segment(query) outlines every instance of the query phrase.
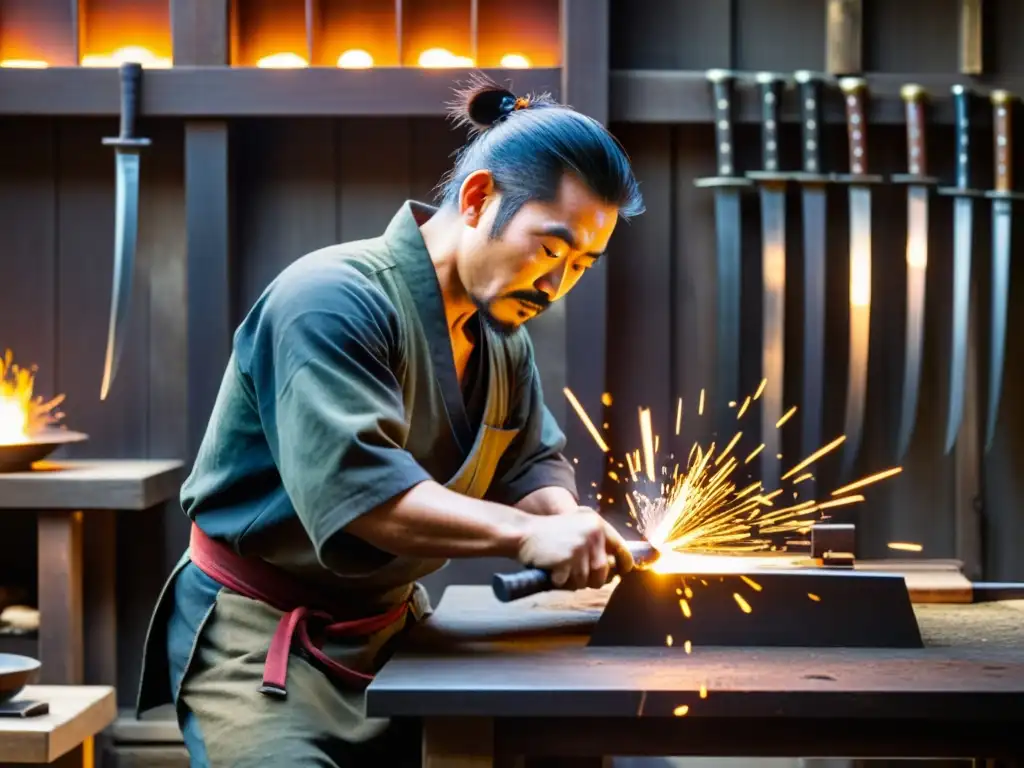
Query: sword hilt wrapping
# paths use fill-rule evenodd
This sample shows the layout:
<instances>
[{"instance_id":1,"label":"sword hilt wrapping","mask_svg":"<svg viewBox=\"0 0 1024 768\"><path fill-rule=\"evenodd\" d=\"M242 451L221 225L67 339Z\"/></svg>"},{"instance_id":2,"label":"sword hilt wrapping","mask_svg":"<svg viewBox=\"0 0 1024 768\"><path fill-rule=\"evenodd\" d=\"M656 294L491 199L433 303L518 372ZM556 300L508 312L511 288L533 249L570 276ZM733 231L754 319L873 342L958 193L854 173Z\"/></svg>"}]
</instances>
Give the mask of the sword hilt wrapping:
<instances>
[{"instance_id":1,"label":"sword hilt wrapping","mask_svg":"<svg viewBox=\"0 0 1024 768\"><path fill-rule=\"evenodd\" d=\"M850 173L854 175L862 175L866 173L867 162L866 141L866 125L864 109L864 93L867 83L861 78L842 78L839 84L845 100L848 136L849 142L849 159Z\"/></svg>"},{"instance_id":2,"label":"sword hilt wrapping","mask_svg":"<svg viewBox=\"0 0 1024 768\"><path fill-rule=\"evenodd\" d=\"M1004 90L996 90L991 93L990 98L993 108L995 175L994 186L996 192L1009 192L1012 188L1012 154L1011 150L1012 130L1012 95Z\"/></svg>"},{"instance_id":3,"label":"sword hilt wrapping","mask_svg":"<svg viewBox=\"0 0 1024 768\"><path fill-rule=\"evenodd\" d=\"M765 171L775 171L779 170L778 151L778 116L782 79L771 73L759 73L756 78L759 85L762 119L762 166Z\"/></svg>"},{"instance_id":4,"label":"sword hilt wrapping","mask_svg":"<svg viewBox=\"0 0 1024 768\"><path fill-rule=\"evenodd\" d=\"M821 89L820 83L810 72L800 71L795 76L799 86L801 113L802 166L804 171L809 174L821 174L820 159Z\"/></svg>"},{"instance_id":5,"label":"sword hilt wrapping","mask_svg":"<svg viewBox=\"0 0 1024 768\"><path fill-rule=\"evenodd\" d=\"M119 133L117 137L103 139L103 144L109 146L136 147L149 145L150 141L136 136L136 123L139 111L141 91L142 65L136 62L125 62L120 65L119 71L120 81L120 122Z\"/></svg>"},{"instance_id":6,"label":"sword hilt wrapping","mask_svg":"<svg viewBox=\"0 0 1024 768\"><path fill-rule=\"evenodd\" d=\"M924 103L925 93L922 86L912 84L904 86L901 90L901 96L905 104L908 156L908 173L913 176L922 176L926 174L927 162L925 144L925 138Z\"/></svg>"},{"instance_id":7,"label":"sword hilt wrapping","mask_svg":"<svg viewBox=\"0 0 1024 768\"><path fill-rule=\"evenodd\" d=\"M734 75L724 70L712 70L707 73L707 77L712 86L713 108L716 138L716 162L718 175L724 177L734 175L734 158L732 134L732 110Z\"/></svg>"},{"instance_id":8,"label":"sword hilt wrapping","mask_svg":"<svg viewBox=\"0 0 1024 768\"><path fill-rule=\"evenodd\" d=\"M952 96L954 104L955 121L956 165L956 187L962 190L970 189L970 92L962 85L957 84L952 87Z\"/></svg>"}]
</instances>

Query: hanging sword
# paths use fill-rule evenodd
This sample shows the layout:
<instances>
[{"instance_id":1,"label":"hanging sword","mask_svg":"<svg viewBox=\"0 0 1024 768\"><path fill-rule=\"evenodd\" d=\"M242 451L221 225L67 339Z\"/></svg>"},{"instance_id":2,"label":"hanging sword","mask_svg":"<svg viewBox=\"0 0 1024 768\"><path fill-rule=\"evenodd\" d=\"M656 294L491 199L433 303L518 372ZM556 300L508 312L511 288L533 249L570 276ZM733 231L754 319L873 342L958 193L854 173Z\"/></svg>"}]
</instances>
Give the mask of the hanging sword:
<instances>
[{"instance_id":1,"label":"hanging sword","mask_svg":"<svg viewBox=\"0 0 1024 768\"><path fill-rule=\"evenodd\" d=\"M752 182L736 174L732 130L732 108L734 73L719 68L707 72L712 91L716 149L716 176L695 179L696 187L714 188L717 252L716 359L713 389L718 399L714 406L715 430L729 438L732 434L730 422L734 420L728 405L739 397L741 267L740 262L741 229L740 190L752 186Z\"/></svg>"},{"instance_id":2,"label":"hanging sword","mask_svg":"<svg viewBox=\"0 0 1024 768\"><path fill-rule=\"evenodd\" d=\"M781 442L777 425L783 414L784 379L785 295L785 205L786 183L792 175L780 172L778 156L778 113L783 79L772 73L759 73L756 78L759 85L762 116L762 170L748 172L747 176L758 183L762 218L762 379L767 381L762 395L761 416L761 441L764 445L761 461L761 481L765 490L774 490L779 482Z\"/></svg>"},{"instance_id":3,"label":"hanging sword","mask_svg":"<svg viewBox=\"0 0 1024 768\"><path fill-rule=\"evenodd\" d=\"M1022 199L1024 195L1012 192L1012 110L1014 97L1005 90L995 90L990 95L993 111L995 172L994 177L994 189L986 194L992 201L992 257L989 386L985 441L985 452L989 451L994 437L1001 393L1005 352L1010 271L1012 201Z\"/></svg>"},{"instance_id":4,"label":"hanging sword","mask_svg":"<svg viewBox=\"0 0 1024 768\"><path fill-rule=\"evenodd\" d=\"M849 183L849 337L846 403L844 429L845 441L840 473L843 480L848 479L858 453L862 436L866 395L869 354L871 284L871 184L881 182L881 177L867 174L867 142L864 103L865 79L850 77L840 79L839 85L845 99L849 152L850 174L837 176L835 180Z\"/></svg>"},{"instance_id":5,"label":"hanging sword","mask_svg":"<svg viewBox=\"0 0 1024 768\"><path fill-rule=\"evenodd\" d=\"M826 185L830 179L823 171L820 160L821 81L825 79L805 70L795 73L800 95L802 136L802 172L791 174L801 185L803 228L803 257L804 263L802 385L800 454L807 457L822 446L822 405L824 381L824 342L826 291ZM815 477L805 481L805 498L815 498Z\"/></svg>"},{"instance_id":6,"label":"hanging sword","mask_svg":"<svg viewBox=\"0 0 1024 768\"><path fill-rule=\"evenodd\" d=\"M984 194L970 187L970 93L963 85L953 85L952 90L955 113L956 171L955 186L939 189L940 194L954 197L953 242L953 290L949 379L949 400L944 447L944 453L949 454L955 443L962 418L967 354L973 232L973 199Z\"/></svg>"},{"instance_id":7,"label":"hanging sword","mask_svg":"<svg viewBox=\"0 0 1024 768\"><path fill-rule=\"evenodd\" d=\"M897 444L897 462L901 461L909 446L916 418L923 348L926 274L928 251L928 221L929 187L936 185L936 179L926 176L926 159L924 101L926 94L920 85L908 84L901 89L901 97L905 103L908 156L908 173L892 175L893 183L907 184L907 223L906 259L907 271L905 364L903 379L901 414Z\"/></svg>"},{"instance_id":8,"label":"hanging sword","mask_svg":"<svg viewBox=\"0 0 1024 768\"><path fill-rule=\"evenodd\" d=\"M103 139L103 144L115 147L115 170L116 184L114 261L111 306L100 399L105 401L115 377L124 344L131 295L137 238L140 148L150 145L150 139L135 137L135 122L138 111L141 80L141 64L130 62L120 66L121 101L120 136Z\"/></svg>"}]
</instances>

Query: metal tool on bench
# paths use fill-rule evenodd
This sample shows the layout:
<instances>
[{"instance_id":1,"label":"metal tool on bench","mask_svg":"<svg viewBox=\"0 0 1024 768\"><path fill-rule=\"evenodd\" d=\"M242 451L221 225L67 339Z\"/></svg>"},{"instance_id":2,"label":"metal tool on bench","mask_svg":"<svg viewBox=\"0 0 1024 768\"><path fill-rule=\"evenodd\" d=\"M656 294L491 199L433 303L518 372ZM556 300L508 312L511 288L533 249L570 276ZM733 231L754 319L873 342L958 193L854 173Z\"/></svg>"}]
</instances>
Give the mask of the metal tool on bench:
<instances>
[{"instance_id":1,"label":"metal tool on bench","mask_svg":"<svg viewBox=\"0 0 1024 768\"><path fill-rule=\"evenodd\" d=\"M724 69L712 69L707 74L711 89L715 122L716 175L695 179L695 187L714 189L716 239L717 291L716 301L715 344L716 363L713 388L718 400L713 404L714 428L720 430L734 418L727 403L739 400L740 384L741 217L740 196L742 190L753 186L752 182L736 171L732 119L732 110L735 74Z\"/></svg>"},{"instance_id":2,"label":"metal tool on bench","mask_svg":"<svg viewBox=\"0 0 1024 768\"><path fill-rule=\"evenodd\" d=\"M120 66L121 96L120 131L118 137L103 138L103 144L115 148L116 199L115 206L115 237L112 292L109 323L100 399L105 400L116 376L126 334L132 288L138 227L140 150L151 143L149 139L136 137L135 124L139 109L142 69L140 63L128 62Z\"/></svg>"},{"instance_id":3,"label":"metal tool on bench","mask_svg":"<svg viewBox=\"0 0 1024 768\"><path fill-rule=\"evenodd\" d=\"M907 185L907 201L908 205L906 251L907 281L905 355L901 412L897 444L897 461L901 461L908 450L916 419L923 349L926 273L928 254L928 211L930 188L937 184L937 179L927 175L924 104L926 93L920 85L908 84L901 89L901 96L905 104L907 130L908 170L907 174L895 174L890 178L894 183Z\"/></svg>"},{"instance_id":4,"label":"metal tool on bench","mask_svg":"<svg viewBox=\"0 0 1024 768\"><path fill-rule=\"evenodd\" d=\"M1013 201L1024 199L1024 194L1013 192L1012 162L1012 110L1015 97L1005 90L994 90L990 96L993 112L995 169L994 170L994 189L985 195L992 200L992 256L989 385L984 450L988 452L994 438L1001 393L1005 355L1010 274L1012 207Z\"/></svg>"},{"instance_id":5,"label":"metal tool on bench","mask_svg":"<svg viewBox=\"0 0 1024 768\"><path fill-rule=\"evenodd\" d=\"M786 225L785 204L787 183L793 176L780 171L778 145L779 107L784 79L774 73L762 72L756 78L759 86L762 120L762 170L748 172L746 176L758 184L761 207L762 269L762 339L761 378L767 381L762 397L760 441L765 445L761 455L761 483L766 490L776 490L779 481L781 445L780 434L777 425L783 414L785 355L786 244L785 235Z\"/></svg>"},{"instance_id":6,"label":"metal tool on bench","mask_svg":"<svg viewBox=\"0 0 1024 768\"><path fill-rule=\"evenodd\" d=\"M505 574L495 573L492 578L492 588L495 595L501 602L509 602L536 594L559 589L552 581L551 572L544 569L528 568L517 572ZM630 541L628 545L636 566L642 568L656 560L659 554L647 541ZM608 580L611 581L618 574L614 566L609 573Z\"/></svg>"}]
</instances>

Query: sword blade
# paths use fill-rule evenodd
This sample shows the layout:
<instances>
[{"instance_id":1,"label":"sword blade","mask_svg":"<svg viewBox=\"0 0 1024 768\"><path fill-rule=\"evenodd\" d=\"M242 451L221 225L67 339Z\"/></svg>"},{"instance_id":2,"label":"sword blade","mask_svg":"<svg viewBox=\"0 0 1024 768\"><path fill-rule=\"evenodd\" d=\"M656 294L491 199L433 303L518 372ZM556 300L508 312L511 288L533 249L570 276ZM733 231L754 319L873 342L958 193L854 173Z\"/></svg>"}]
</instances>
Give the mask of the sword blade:
<instances>
[{"instance_id":1,"label":"sword blade","mask_svg":"<svg viewBox=\"0 0 1024 768\"><path fill-rule=\"evenodd\" d=\"M733 418L727 404L739 398L741 276L740 271L740 234L741 228L739 192L734 188L719 188L715 194L715 207L717 250L717 351L715 387L717 397L715 427L720 433Z\"/></svg>"},{"instance_id":2,"label":"sword blade","mask_svg":"<svg viewBox=\"0 0 1024 768\"><path fill-rule=\"evenodd\" d=\"M114 264L110 314L100 398L105 400L115 378L123 349L131 295L137 237L138 215L139 171L140 156L137 150L120 148L116 151L115 166L116 190Z\"/></svg>"},{"instance_id":3,"label":"sword blade","mask_svg":"<svg viewBox=\"0 0 1024 768\"><path fill-rule=\"evenodd\" d=\"M825 271L826 195L824 186L804 187L802 195L804 243L804 320L803 359L801 456L808 456L822 446L822 405L824 381L824 343L826 275ZM814 498L813 478L805 482L813 486L806 490L807 498Z\"/></svg>"},{"instance_id":4,"label":"sword blade","mask_svg":"<svg viewBox=\"0 0 1024 768\"><path fill-rule=\"evenodd\" d=\"M901 418L898 436L897 461L901 461L909 446L915 424L922 362L925 301L925 284L927 260L928 206L928 191L926 187L910 186L907 195L908 207L907 262L907 297L906 314L905 363L903 382Z\"/></svg>"},{"instance_id":5,"label":"sword blade","mask_svg":"<svg viewBox=\"0 0 1024 768\"><path fill-rule=\"evenodd\" d=\"M949 401L945 442L945 454L949 453L955 442L962 418L966 365L972 248L972 200L968 197L956 197L954 204L954 238L953 295Z\"/></svg>"},{"instance_id":6,"label":"sword blade","mask_svg":"<svg viewBox=\"0 0 1024 768\"><path fill-rule=\"evenodd\" d=\"M851 186L849 192L850 228L850 301L847 388L844 433L846 437L840 473L844 479L848 477L858 453L861 442L866 395L870 326L871 276L871 194L869 188L861 186Z\"/></svg>"},{"instance_id":7,"label":"sword blade","mask_svg":"<svg viewBox=\"0 0 1024 768\"><path fill-rule=\"evenodd\" d=\"M1010 268L1011 224L1012 216L1011 203L1007 200L994 200L992 212L992 298L991 307L989 389L985 444L985 452L989 450L994 436L1001 392L1005 354Z\"/></svg>"},{"instance_id":8,"label":"sword blade","mask_svg":"<svg viewBox=\"0 0 1024 768\"><path fill-rule=\"evenodd\" d=\"M768 381L762 394L761 417L761 440L764 444L761 462L762 471L761 480L765 489L773 490L778 486L781 445L779 429L776 425L782 415L784 387L785 251L785 189L766 185L760 189L762 216L762 273L763 295L762 332L762 377Z\"/></svg>"}]
</instances>

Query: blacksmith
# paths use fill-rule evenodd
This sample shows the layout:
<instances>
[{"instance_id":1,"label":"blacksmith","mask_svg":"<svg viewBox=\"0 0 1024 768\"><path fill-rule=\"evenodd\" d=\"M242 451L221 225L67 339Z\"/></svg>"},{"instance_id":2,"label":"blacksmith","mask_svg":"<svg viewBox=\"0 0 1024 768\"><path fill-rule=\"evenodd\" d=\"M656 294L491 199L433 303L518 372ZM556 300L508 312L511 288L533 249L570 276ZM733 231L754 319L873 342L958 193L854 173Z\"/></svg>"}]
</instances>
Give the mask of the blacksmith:
<instances>
[{"instance_id":1,"label":"blacksmith","mask_svg":"<svg viewBox=\"0 0 1024 768\"><path fill-rule=\"evenodd\" d=\"M420 579L454 558L498 556L553 570L556 582L574 589L604 584L611 556L624 571L634 565L622 539L596 512L580 505L571 464L563 457L564 437L545 406L531 342L523 324L566 295L605 251L618 220L642 212L642 199L624 151L599 123L544 96L519 98L491 82L477 80L459 94L457 120L472 136L445 180L439 207L407 201L379 237L327 247L297 259L270 284L240 324L204 440L180 497L192 524L191 542L164 589L150 625L139 710L173 700L193 766L416 766L418 743L393 723L364 717L364 689L410 627L430 610Z\"/></svg>"}]
</instances>

